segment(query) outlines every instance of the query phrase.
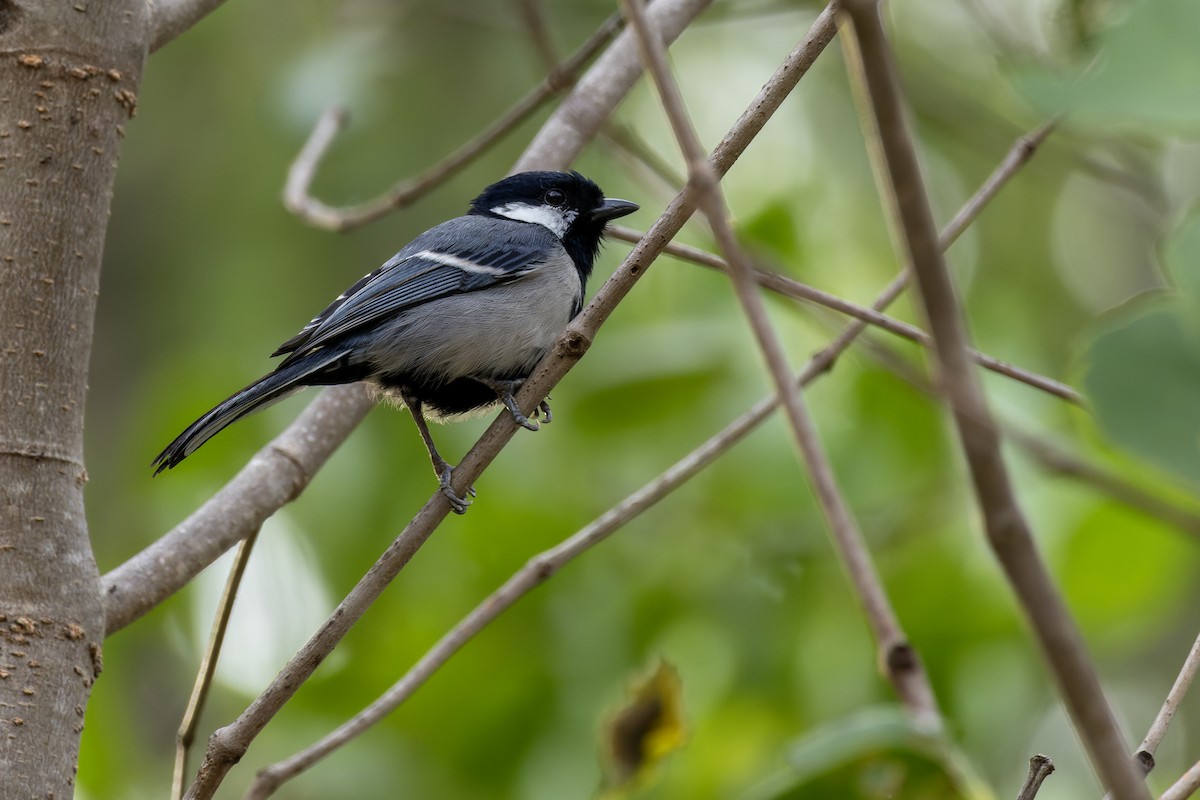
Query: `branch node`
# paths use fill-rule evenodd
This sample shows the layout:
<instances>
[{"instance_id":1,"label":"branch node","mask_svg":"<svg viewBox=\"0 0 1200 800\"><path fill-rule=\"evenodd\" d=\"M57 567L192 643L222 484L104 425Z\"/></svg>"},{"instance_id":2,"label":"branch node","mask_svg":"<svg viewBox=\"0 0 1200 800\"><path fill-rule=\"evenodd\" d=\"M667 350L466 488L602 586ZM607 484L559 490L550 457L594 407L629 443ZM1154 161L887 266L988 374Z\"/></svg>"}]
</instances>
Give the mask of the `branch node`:
<instances>
[{"instance_id":1,"label":"branch node","mask_svg":"<svg viewBox=\"0 0 1200 800\"><path fill-rule=\"evenodd\" d=\"M919 666L919 659L914 649L908 641L900 641L891 645L886 651L885 660L886 669L889 675L897 675L914 669Z\"/></svg>"},{"instance_id":2,"label":"branch node","mask_svg":"<svg viewBox=\"0 0 1200 800\"><path fill-rule=\"evenodd\" d=\"M591 337L581 330L574 328L569 328L560 339L557 348L559 356L575 360L580 360L590 347L593 341Z\"/></svg>"}]
</instances>

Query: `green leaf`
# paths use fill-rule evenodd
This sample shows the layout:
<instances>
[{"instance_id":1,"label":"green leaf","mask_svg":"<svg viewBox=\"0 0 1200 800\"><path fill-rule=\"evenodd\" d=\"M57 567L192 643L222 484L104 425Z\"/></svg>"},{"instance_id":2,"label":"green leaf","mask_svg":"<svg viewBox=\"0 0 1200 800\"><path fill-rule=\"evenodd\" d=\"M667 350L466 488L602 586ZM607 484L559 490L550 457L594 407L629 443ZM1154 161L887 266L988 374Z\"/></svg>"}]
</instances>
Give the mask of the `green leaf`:
<instances>
[{"instance_id":1,"label":"green leaf","mask_svg":"<svg viewBox=\"0 0 1200 800\"><path fill-rule=\"evenodd\" d=\"M1170 128L1177 131L1194 132L1200 127L1200 50L1196 43L1196 32L1200 30L1200 4L1192 0L1145 0L1136 4L1119 23L1099 33L1095 41L1098 48L1094 58L1073 65L1064 72L1033 68L1016 75L1016 85L1031 103L1048 113L1069 112L1077 122L1104 127L1127 125Z\"/></svg>"},{"instance_id":2,"label":"green leaf","mask_svg":"<svg viewBox=\"0 0 1200 800\"><path fill-rule=\"evenodd\" d=\"M1200 480L1200 335L1190 322L1189 306L1177 298L1161 298L1150 306L1150 310L1134 315L1126 313L1093 340L1088 352L1089 365L1084 383L1101 427L1111 440L1152 462L1187 479Z\"/></svg>"},{"instance_id":3,"label":"green leaf","mask_svg":"<svg viewBox=\"0 0 1200 800\"><path fill-rule=\"evenodd\" d=\"M962 757L945 741L922 730L901 709L890 707L872 709L819 729L795 744L788 755L789 769L776 775L745 796L742 800L883 800L888 797L909 800L990 800L995 796L971 771Z\"/></svg>"}]
</instances>

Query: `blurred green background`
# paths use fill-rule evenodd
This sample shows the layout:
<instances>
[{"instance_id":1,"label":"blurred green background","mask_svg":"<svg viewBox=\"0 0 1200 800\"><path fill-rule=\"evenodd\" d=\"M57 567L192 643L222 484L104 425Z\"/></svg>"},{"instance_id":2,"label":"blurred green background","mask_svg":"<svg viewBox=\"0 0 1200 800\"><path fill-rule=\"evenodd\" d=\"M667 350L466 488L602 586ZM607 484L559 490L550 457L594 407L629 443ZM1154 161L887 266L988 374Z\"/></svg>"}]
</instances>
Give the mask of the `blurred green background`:
<instances>
[{"instance_id":1,"label":"blurred green background","mask_svg":"<svg viewBox=\"0 0 1200 800\"><path fill-rule=\"evenodd\" d=\"M186 516L299 412L311 392L238 424L171 473L151 481L150 458L198 414L273 366L267 355L335 295L426 227L461 211L479 188L505 174L547 111L420 203L346 236L308 229L278 202L287 167L326 104L345 103L354 117L321 171L315 191L330 203L362 200L436 161L511 104L545 74L514 3L483 0L314 0L286 5L236 0L151 58L119 171L100 302L88 416L89 517L101 570L112 569ZM881 750L916 775L917 752L883 707L896 704L780 421L775 418L706 472L568 568L496 622L382 724L282 790L283 798L590 798L601 782L602 729L632 683L663 657L678 670L687 739L637 790L643 798L869 797L849 769L799 789L800 751L843 743ZM1054 137L949 253L980 350L1085 389L1094 414L990 374L985 381L998 416L1019 430L1058 442L1147 489L1186 504L1200 472L1199 226L1188 214L1200 188L1199 7L1187 0L1088 3L1083 0L892 0L886 4L940 221L948 220L1021 134L1066 111ZM222 796L238 797L257 768L310 743L386 689L450 626L523 563L621 500L770 391L750 336L724 276L663 258L612 317L586 358L554 392L555 424L535 435L520 432L480 481L471 513L450 519L233 770ZM1100 796L1012 598L983 540L953 438L935 401L856 348L808 393L826 445L911 640L925 660L958 753L933 758L969 797L1015 796L1032 753L1047 752L1059 767L1038 795L1045 800ZM406 413L374 410L302 496L266 524L246 581L200 739L241 712L436 488L422 445ZM1079 619L1132 744L1141 739L1200 627L1200 551L1193 536L1042 468L1014 447L1009 454L1022 500L1047 559ZM865 304L897 271L836 41L730 174L725 186L741 236L767 265ZM174 741L226 561L107 644L84 735L79 798L165 797ZM717 2L671 51L703 139L711 148L813 21L813 3ZM610 194L642 203L628 224L647 228L674 192L621 149L600 141L575 164ZM797 367L839 327L837 318L776 298L769 305ZM652 91L640 83L615 116L677 170L683 168ZM566 55L615 9L609 2L542 3L555 45ZM1167 736L1151 783L1161 789L1196 758L1199 714L1191 702ZM487 424L487 418L435 430L444 454L457 461ZM593 292L629 248L613 241L599 262ZM925 370L916 347L878 337L904 363ZM703 227L691 225L683 239L711 248ZM906 300L895 314L920 321Z\"/></svg>"}]
</instances>

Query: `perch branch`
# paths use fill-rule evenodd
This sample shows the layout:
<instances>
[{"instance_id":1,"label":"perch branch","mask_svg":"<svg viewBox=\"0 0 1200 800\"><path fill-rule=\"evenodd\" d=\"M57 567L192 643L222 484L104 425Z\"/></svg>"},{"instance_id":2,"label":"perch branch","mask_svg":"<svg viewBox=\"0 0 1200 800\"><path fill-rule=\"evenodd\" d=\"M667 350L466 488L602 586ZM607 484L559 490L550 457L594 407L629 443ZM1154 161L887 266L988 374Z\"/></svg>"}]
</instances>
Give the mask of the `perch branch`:
<instances>
[{"instance_id":1,"label":"perch branch","mask_svg":"<svg viewBox=\"0 0 1200 800\"><path fill-rule=\"evenodd\" d=\"M892 54L882 26L877 0L846 0L844 6L852 23L853 43L848 61L858 70L868 91L873 118L862 126L868 138L875 134L889 170L887 200L899 223L933 338L940 387L947 397L966 459L988 539L1031 624L1095 771L1118 800L1149 800L1149 793L1131 760L1080 633L1039 554L1013 490L1001 452L999 438L978 379L968 356L968 337L938 243L916 153L908 131Z\"/></svg>"}]
</instances>

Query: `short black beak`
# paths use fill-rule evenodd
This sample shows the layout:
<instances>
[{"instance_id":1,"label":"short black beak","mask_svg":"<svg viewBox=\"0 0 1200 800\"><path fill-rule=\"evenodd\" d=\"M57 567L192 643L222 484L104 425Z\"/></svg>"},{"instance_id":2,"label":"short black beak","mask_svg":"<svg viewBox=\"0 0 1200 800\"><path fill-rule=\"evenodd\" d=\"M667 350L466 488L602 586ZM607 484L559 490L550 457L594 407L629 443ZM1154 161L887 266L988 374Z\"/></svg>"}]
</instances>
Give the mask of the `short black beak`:
<instances>
[{"instance_id":1,"label":"short black beak","mask_svg":"<svg viewBox=\"0 0 1200 800\"><path fill-rule=\"evenodd\" d=\"M600 206L592 210L591 219L596 222L606 222L632 213L640 208L638 204L626 200L611 198L607 198Z\"/></svg>"}]
</instances>

